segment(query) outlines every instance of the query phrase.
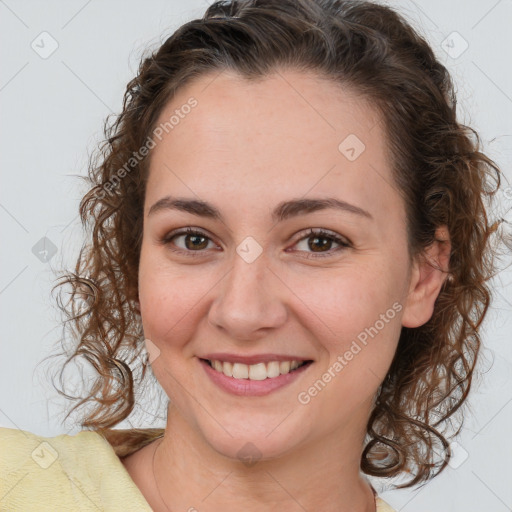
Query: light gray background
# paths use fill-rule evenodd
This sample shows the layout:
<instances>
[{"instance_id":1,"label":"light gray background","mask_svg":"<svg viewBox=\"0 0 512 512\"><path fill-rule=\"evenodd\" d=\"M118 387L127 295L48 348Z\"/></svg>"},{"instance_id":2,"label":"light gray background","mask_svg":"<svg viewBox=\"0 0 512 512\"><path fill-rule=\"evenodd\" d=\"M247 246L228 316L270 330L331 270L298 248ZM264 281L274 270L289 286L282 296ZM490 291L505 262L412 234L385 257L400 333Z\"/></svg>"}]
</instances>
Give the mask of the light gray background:
<instances>
[{"instance_id":1,"label":"light gray background","mask_svg":"<svg viewBox=\"0 0 512 512\"><path fill-rule=\"evenodd\" d=\"M0 0L0 48L1 168L0 219L2 227L2 273L0 281L0 305L2 313L0 384L0 425L50 436L78 431L72 423L62 424L64 402L47 382L45 366L37 364L53 350L62 333L57 312L50 294L57 269L72 268L82 237L77 206L84 189L76 175L85 175L88 155L102 138L103 119L111 112L119 113L126 84L135 74L142 51L149 45L154 48L182 23L201 16L208 3L202 0L186 2L155 0L141 2L114 0L45 1ZM470 399L471 411L455 450L457 456L452 466L422 489L384 492L382 497L401 512L448 511L512 511L512 440L510 426L512 422L512 314L511 271L503 272L496 280L496 298L482 331L486 347L480 367L484 373L476 384ZM510 68L512 0L395 0L388 2L406 15L431 43L442 61L449 67L457 86L461 120L479 130L486 151L510 177L512 138L512 72ZM164 413L155 406L154 394L123 426L164 426ZM512 206L512 188L505 182L500 193L500 205L493 215L505 215ZM36 256L32 249L46 236L46 250L55 245L56 254L46 263ZM59 47L48 57L52 44Z\"/></svg>"}]
</instances>

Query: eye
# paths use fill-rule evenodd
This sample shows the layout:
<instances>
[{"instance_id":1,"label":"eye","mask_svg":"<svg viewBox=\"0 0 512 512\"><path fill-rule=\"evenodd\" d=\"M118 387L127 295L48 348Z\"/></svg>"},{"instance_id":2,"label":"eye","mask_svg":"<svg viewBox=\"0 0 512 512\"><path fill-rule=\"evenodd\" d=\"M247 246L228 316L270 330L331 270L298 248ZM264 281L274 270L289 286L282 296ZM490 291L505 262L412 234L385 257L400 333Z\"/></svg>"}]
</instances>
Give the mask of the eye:
<instances>
[{"instance_id":1,"label":"eye","mask_svg":"<svg viewBox=\"0 0 512 512\"><path fill-rule=\"evenodd\" d=\"M326 257L352 246L352 244L347 240L334 233L321 229L310 228L294 246L299 248L299 252L305 252L304 257L311 258ZM213 248L208 244L212 244L216 247L208 235L196 228L188 228L175 232L171 232L159 240L164 245L168 246L172 251L190 256L200 256L206 249ZM177 248L172 247L174 244ZM334 245L338 246L333 248Z\"/></svg>"},{"instance_id":2,"label":"eye","mask_svg":"<svg viewBox=\"0 0 512 512\"><path fill-rule=\"evenodd\" d=\"M308 258L326 257L352 246L350 242L336 234L322 229L317 229L311 228L295 245L301 251L308 252L309 249L311 253L304 255ZM339 246L334 248L333 249L333 244Z\"/></svg>"},{"instance_id":3,"label":"eye","mask_svg":"<svg viewBox=\"0 0 512 512\"><path fill-rule=\"evenodd\" d=\"M200 254L193 254L195 253L199 253L208 248L209 243L213 243L209 237L205 233L193 228L187 228L187 229L171 233L163 237L160 242L165 245L174 245L178 247L177 249L170 247L171 250L180 253L187 253L187 255L195 256Z\"/></svg>"}]
</instances>

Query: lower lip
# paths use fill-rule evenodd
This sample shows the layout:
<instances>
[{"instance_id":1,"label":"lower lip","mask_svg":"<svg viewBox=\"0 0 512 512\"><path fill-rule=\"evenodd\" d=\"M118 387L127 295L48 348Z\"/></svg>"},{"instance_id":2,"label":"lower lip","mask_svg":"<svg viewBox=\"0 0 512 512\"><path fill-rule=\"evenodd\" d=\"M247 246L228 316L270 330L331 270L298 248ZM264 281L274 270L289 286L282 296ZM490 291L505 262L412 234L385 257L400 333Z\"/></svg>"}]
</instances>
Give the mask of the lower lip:
<instances>
[{"instance_id":1,"label":"lower lip","mask_svg":"<svg viewBox=\"0 0 512 512\"><path fill-rule=\"evenodd\" d=\"M311 363L308 363L287 374L283 374L273 378L267 378L263 380L237 379L227 376L222 373L217 371L210 366L205 360L199 359L199 361L212 381L224 390L232 394L240 396L264 396L293 382L311 366Z\"/></svg>"}]
</instances>

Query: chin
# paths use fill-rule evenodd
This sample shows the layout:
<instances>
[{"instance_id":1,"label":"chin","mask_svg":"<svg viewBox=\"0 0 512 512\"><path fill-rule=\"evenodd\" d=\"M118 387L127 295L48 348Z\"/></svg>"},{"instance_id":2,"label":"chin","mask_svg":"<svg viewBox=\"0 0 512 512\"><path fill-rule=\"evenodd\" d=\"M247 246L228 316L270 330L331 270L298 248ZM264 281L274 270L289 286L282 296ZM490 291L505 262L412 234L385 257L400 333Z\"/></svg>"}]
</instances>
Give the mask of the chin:
<instances>
[{"instance_id":1,"label":"chin","mask_svg":"<svg viewBox=\"0 0 512 512\"><path fill-rule=\"evenodd\" d=\"M202 432L203 437L213 450L227 458L239 460L249 467L258 461L275 459L283 456L301 444L304 439L304 433L290 430L291 422L285 429L283 424L276 429L286 416L282 416L279 420L260 423L260 428L252 422L253 428L247 428L247 423L234 424L220 423L227 426L225 430L215 423L214 432L209 428Z\"/></svg>"}]
</instances>

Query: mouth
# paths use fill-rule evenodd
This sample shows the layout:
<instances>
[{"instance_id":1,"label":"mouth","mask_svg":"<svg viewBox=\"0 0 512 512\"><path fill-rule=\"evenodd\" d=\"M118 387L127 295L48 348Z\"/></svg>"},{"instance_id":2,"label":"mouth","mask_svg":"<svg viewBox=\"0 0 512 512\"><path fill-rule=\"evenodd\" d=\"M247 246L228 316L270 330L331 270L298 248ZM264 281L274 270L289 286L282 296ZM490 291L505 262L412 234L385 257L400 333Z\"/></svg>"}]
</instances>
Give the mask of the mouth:
<instances>
[{"instance_id":1,"label":"mouth","mask_svg":"<svg viewBox=\"0 0 512 512\"><path fill-rule=\"evenodd\" d=\"M299 360L261 362L251 365L235 362L205 359L200 358L200 360L208 365L219 374L239 380L244 380L261 381L269 379L274 379L284 375L292 374L300 369L313 363L312 360L297 361Z\"/></svg>"},{"instance_id":2,"label":"mouth","mask_svg":"<svg viewBox=\"0 0 512 512\"><path fill-rule=\"evenodd\" d=\"M302 375L308 372L308 368L313 364L314 360L293 360L280 355L264 355L249 357L244 357L225 354L223 358L229 358L233 361L224 361L217 359L198 358L198 362L203 368L210 381L223 391L235 396L254 397L261 397L285 388L289 386L294 382L300 380ZM251 360L252 364L241 363L239 359Z\"/></svg>"}]
</instances>

